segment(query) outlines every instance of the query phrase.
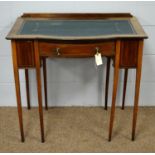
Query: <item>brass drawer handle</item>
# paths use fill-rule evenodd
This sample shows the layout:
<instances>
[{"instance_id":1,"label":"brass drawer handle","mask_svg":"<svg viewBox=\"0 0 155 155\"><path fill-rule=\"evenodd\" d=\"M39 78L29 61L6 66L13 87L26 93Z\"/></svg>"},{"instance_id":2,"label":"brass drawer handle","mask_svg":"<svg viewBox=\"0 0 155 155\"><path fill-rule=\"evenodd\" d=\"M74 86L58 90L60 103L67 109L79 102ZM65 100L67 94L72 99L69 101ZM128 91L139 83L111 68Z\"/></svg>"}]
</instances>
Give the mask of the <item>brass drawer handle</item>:
<instances>
[{"instance_id":1,"label":"brass drawer handle","mask_svg":"<svg viewBox=\"0 0 155 155\"><path fill-rule=\"evenodd\" d=\"M60 53L60 48L56 48L56 52L57 56L58 56L62 55Z\"/></svg>"},{"instance_id":2,"label":"brass drawer handle","mask_svg":"<svg viewBox=\"0 0 155 155\"><path fill-rule=\"evenodd\" d=\"M99 47L96 47L95 50L96 50L96 54L99 54Z\"/></svg>"}]
</instances>

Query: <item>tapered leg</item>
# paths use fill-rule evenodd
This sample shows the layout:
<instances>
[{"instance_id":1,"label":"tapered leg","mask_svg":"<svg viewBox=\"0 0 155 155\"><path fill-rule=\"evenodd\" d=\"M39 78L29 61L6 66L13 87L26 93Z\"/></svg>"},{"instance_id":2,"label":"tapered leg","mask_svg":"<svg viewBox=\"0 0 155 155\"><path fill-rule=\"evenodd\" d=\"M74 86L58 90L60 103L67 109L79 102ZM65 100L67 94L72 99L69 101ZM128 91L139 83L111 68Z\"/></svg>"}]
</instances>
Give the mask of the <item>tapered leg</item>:
<instances>
[{"instance_id":1,"label":"tapered leg","mask_svg":"<svg viewBox=\"0 0 155 155\"><path fill-rule=\"evenodd\" d=\"M119 40L116 42L116 49L115 58L114 73L114 78L113 87L112 102L111 113L110 117L109 132L109 141L111 141L111 138L113 126L114 118L115 110L115 106L117 91L118 80L119 74L119 67L120 51L120 44L121 44Z\"/></svg>"},{"instance_id":2,"label":"tapered leg","mask_svg":"<svg viewBox=\"0 0 155 155\"><path fill-rule=\"evenodd\" d=\"M125 69L124 77L124 81L123 92L122 105L122 109L124 109L125 102L126 92L127 83L128 73L128 69Z\"/></svg>"},{"instance_id":3,"label":"tapered leg","mask_svg":"<svg viewBox=\"0 0 155 155\"><path fill-rule=\"evenodd\" d=\"M34 46L35 56L36 72L37 85L38 97L39 113L40 118L40 122L41 136L41 140L42 142L46 141L44 139L44 127L43 116L42 101L41 85L41 77L40 64L40 60L38 46L38 41L34 41Z\"/></svg>"},{"instance_id":4,"label":"tapered leg","mask_svg":"<svg viewBox=\"0 0 155 155\"><path fill-rule=\"evenodd\" d=\"M43 70L44 82L44 86L45 100L45 109L48 110L47 96L47 77L46 64L46 58L42 58L43 62Z\"/></svg>"},{"instance_id":5,"label":"tapered leg","mask_svg":"<svg viewBox=\"0 0 155 155\"><path fill-rule=\"evenodd\" d=\"M14 76L15 82L16 94L17 102L18 112L19 122L21 137L21 141L24 142L25 140L24 134L23 123L22 112L21 101L20 86L19 73L17 64L17 60L16 47L16 42L14 41L12 41L12 56L13 60Z\"/></svg>"},{"instance_id":6,"label":"tapered leg","mask_svg":"<svg viewBox=\"0 0 155 155\"><path fill-rule=\"evenodd\" d=\"M139 42L138 55L138 60L136 72L136 76L135 87L135 91L134 106L133 117L132 132L132 140L136 139L135 138L136 123L137 121L138 105L139 98L140 82L141 76L142 60L143 45L143 41L141 41Z\"/></svg>"},{"instance_id":7,"label":"tapered leg","mask_svg":"<svg viewBox=\"0 0 155 155\"><path fill-rule=\"evenodd\" d=\"M30 109L31 108L30 103L30 99L29 86L29 76L28 69L25 69L25 74L26 84L26 88L27 102L27 108Z\"/></svg>"},{"instance_id":8,"label":"tapered leg","mask_svg":"<svg viewBox=\"0 0 155 155\"><path fill-rule=\"evenodd\" d=\"M110 69L110 62L111 58L109 57L107 57L107 63L106 76L106 80L105 93L105 110L107 110L108 99L108 95L109 83Z\"/></svg>"}]
</instances>

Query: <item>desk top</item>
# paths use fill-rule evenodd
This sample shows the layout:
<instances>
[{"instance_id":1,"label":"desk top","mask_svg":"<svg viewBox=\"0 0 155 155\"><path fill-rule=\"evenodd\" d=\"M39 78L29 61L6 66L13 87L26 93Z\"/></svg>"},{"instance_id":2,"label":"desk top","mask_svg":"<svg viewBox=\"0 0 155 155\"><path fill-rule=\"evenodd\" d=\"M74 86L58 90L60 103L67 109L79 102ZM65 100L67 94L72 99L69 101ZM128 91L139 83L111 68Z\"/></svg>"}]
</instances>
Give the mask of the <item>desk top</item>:
<instances>
[{"instance_id":1,"label":"desk top","mask_svg":"<svg viewBox=\"0 0 155 155\"><path fill-rule=\"evenodd\" d=\"M115 14L61 14L25 14L17 19L12 29L9 34L8 33L7 39L43 39L64 40L82 40L99 39L103 39L126 38L147 38L147 36L139 23L136 18L129 14L120 14Z\"/></svg>"}]
</instances>

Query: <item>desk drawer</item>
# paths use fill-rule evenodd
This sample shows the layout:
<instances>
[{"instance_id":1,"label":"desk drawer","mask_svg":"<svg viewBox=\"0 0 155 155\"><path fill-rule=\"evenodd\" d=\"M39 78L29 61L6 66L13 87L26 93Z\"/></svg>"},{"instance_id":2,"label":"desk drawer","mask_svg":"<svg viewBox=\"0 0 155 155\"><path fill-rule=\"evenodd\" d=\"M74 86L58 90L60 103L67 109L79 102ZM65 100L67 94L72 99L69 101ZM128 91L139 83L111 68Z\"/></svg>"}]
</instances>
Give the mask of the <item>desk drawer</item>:
<instances>
[{"instance_id":1,"label":"desk drawer","mask_svg":"<svg viewBox=\"0 0 155 155\"><path fill-rule=\"evenodd\" d=\"M113 41L98 43L93 43L75 44L69 44L55 43L43 41L41 41L40 43L39 41L39 46L40 54L41 56L56 57L90 57L94 56L96 52L96 48L98 48L101 53L105 56L109 56L114 55L115 47L115 42Z\"/></svg>"}]
</instances>

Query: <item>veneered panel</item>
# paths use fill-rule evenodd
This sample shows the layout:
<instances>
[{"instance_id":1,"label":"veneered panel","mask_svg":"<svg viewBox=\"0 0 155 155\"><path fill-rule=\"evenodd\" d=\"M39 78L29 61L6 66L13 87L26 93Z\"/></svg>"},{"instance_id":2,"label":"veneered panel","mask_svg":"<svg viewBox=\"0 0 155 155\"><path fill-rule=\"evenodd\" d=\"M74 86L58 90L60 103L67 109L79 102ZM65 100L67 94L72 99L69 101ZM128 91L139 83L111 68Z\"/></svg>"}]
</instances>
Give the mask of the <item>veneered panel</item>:
<instances>
[{"instance_id":1,"label":"veneered panel","mask_svg":"<svg viewBox=\"0 0 155 155\"><path fill-rule=\"evenodd\" d=\"M138 51L138 47L139 41L137 40L126 40L124 41L121 42L121 47L120 62L120 67L136 67L137 65Z\"/></svg>"},{"instance_id":2,"label":"veneered panel","mask_svg":"<svg viewBox=\"0 0 155 155\"><path fill-rule=\"evenodd\" d=\"M34 57L34 52L33 41L18 41L20 40L16 41L17 55L17 63L19 68L29 67L33 67L35 66Z\"/></svg>"}]
</instances>

